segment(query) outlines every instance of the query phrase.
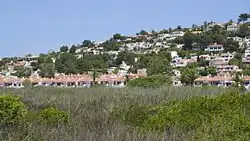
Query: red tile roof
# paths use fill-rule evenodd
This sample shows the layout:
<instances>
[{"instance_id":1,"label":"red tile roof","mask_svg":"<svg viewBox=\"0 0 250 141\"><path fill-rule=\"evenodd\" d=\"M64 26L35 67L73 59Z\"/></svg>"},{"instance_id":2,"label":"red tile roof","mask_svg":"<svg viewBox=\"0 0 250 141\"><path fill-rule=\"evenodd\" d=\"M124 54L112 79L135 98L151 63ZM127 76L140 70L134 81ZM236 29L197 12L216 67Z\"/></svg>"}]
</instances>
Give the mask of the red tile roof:
<instances>
[{"instance_id":1,"label":"red tile roof","mask_svg":"<svg viewBox=\"0 0 250 141\"><path fill-rule=\"evenodd\" d=\"M40 83L38 82L45 83L50 83L55 82L53 83L58 83L63 82L61 83L79 82L89 82L93 81L93 80L92 76L83 74L85 75L59 75L54 77L56 78L48 78L34 77L24 78L10 77L0 76L0 83L13 83L18 82L20 83L26 80L30 80L33 83ZM96 81L103 82L125 81L126 79L127 78L123 75L108 74L106 75L102 75L96 78ZM131 79L141 77L143 77L143 74L129 74L129 76Z\"/></svg>"}]
</instances>

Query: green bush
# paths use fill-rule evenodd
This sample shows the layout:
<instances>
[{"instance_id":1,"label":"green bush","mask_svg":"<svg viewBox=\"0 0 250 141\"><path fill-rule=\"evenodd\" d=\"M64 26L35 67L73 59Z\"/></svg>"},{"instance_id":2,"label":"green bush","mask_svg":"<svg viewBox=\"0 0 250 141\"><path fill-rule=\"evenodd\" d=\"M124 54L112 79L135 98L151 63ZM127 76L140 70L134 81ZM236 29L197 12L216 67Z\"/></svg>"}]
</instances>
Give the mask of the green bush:
<instances>
[{"instance_id":1,"label":"green bush","mask_svg":"<svg viewBox=\"0 0 250 141\"><path fill-rule=\"evenodd\" d=\"M185 129L195 132L194 138L197 140L215 140L219 139L223 140L232 139L238 140L238 138L242 138L241 139L249 137L250 133L250 120L249 116L250 106L250 94L246 94L242 95L237 93L231 93L214 97L210 96L199 96L188 99L181 101L174 101L161 105L157 105L144 107L136 106L128 107L130 108L115 109L113 113L115 115L119 112L120 116L113 116L127 124L138 127L143 130L149 131L160 132L162 133L166 127L175 128L182 130Z\"/></svg>"},{"instance_id":2,"label":"green bush","mask_svg":"<svg viewBox=\"0 0 250 141\"><path fill-rule=\"evenodd\" d=\"M171 77L162 75L155 75L151 76L139 78L132 80L129 81L128 84L129 87L150 87L155 88L165 85L171 85L172 83Z\"/></svg>"},{"instance_id":3,"label":"green bush","mask_svg":"<svg viewBox=\"0 0 250 141\"><path fill-rule=\"evenodd\" d=\"M0 125L6 126L13 125L20 122L20 121L24 119L25 115L27 114L27 110L25 104L21 102L21 97L9 95L2 95L4 96L0 96Z\"/></svg>"},{"instance_id":4,"label":"green bush","mask_svg":"<svg viewBox=\"0 0 250 141\"><path fill-rule=\"evenodd\" d=\"M47 108L43 110L42 110L39 115L39 117L42 122L42 123L50 125L56 125L68 123L69 119L69 115L65 112L54 108Z\"/></svg>"}]
</instances>

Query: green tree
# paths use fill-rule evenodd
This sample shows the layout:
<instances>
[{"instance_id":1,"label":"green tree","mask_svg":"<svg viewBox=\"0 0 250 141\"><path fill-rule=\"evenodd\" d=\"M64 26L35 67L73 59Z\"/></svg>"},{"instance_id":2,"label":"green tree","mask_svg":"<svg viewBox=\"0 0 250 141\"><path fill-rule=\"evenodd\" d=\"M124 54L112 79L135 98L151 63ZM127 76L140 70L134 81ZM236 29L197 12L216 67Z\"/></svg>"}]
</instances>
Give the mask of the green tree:
<instances>
[{"instance_id":1,"label":"green tree","mask_svg":"<svg viewBox=\"0 0 250 141\"><path fill-rule=\"evenodd\" d=\"M154 57L152 58L151 58L147 64L147 73L149 76L152 75L156 75L161 74L166 75L170 73L172 69L171 65L170 67L170 63L167 59L163 59L160 57Z\"/></svg>"},{"instance_id":2,"label":"green tree","mask_svg":"<svg viewBox=\"0 0 250 141\"><path fill-rule=\"evenodd\" d=\"M122 40L123 38L123 36L121 34L117 33L113 35L113 39L118 40Z\"/></svg>"},{"instance_id":3,"label":"green tree","mask_svg":"<svg viewBox=\"0 0 250 141\"><path fill-rule=\"evenodd\" d=\"M130 65L133 65L134 63L135 58L135 54L127 51L122 51L124 52L120 52L117 57L116 60L116 65L120 65L122 62L123 60L126 64Z\"/></svg>"},{"instance_id":4,"label":"green tree","mask_svg":"<svg viewBox=\"0 0 250 141\"><path fill-rule=\"evenodd\" d=\"M235 65L240 67L240 69L243 65L242 60L242 54L238 53L233 57L235 58L230 59L228 64L231 65Z\"/></svg>"},{"instance_id":5,"label":"green tree","mask_svg":"<svg viewBox=\"0 0 250 141\"><path fill-rule=\"evenodd\" d=\"M246 76L250 76L250 67L249 66L243 69L243 74Z\"/></svg>"},{"instance_id":6,"label":"green tree","mask_svg":"<svg viewBox=\"0 0 250 141\"><path fill-rule=\"evenodd\" d=\"M38 62L31 62L31 64L30 64L34 72L35 71L37 70L39 65Z\"/></svg>"},{"instance_id":7,"label":"green tree","mask_svg":"<svg viewBox=\"0 0 250 141\"><path fill-rule=\"evenodd\" d=\"M178 50L178 56L184 58L190 58L190 52L185 50Z\"/></svg>"},{"instance_id":8,"label":"green tree","mask_svg":"<svg viewBox=\"0 0 250 141\"><path fill-rule=\"evenodd\" d=\"M141 30L139 34L142 35L148 35L148 32L144 31L146 30Z\"/></svg>"},{"instance_id":9,"label":"green tree","mask_svg":"<svg viewBox=\"0 0 250 141\"><path fill-rule=\"evenodd\" d=\"M26 78L30 76L32 72L33 71L29 68L27 68L23 66L16 66L18 67L14 67L15 74L14 72L13 76L14 75L20 78L25 77Z\"/></svg>"},{"instance_id":10,"label":"green tree","mask_svg":"<svg viewBox=\"0 0 250 141\"><path fill-rule=\"evenodd\" d=\"M247 21L249 17L248 13L243 13L241 14L240 14L238 18L238 22L242 22L245 23Z\"/></svg>"},{"instance_id":11,"label":"green tree","mask_svg":"<svg viewBox=\"0 0 250 141\"><path fill-rule=\"evenodd\" d=\"M59 58L56 59L55 66L56 70L60 73L71 74L76 74L77 72L76 64L77 60L76 62L76 57L72 54L68 53L65 53L61 54Z\"/></svg>"},{"instance_id":12,"label":"green tree","mask_svg":"<svg viewBox=\"0 0 250 141\"><path fill-rule=\"evenodd\" d=\"M224 47L225 52L239 52L240 49L239 44L236 40L235 42L234 40L230 38L231 39L227 39L225 44Z\"/></svg>"},{"instance_id":13,"label":"green tree","mask_svg":"<svg viewBox=\"0 0 250 141\"><path fill-rule=\"evenodd\" d=\"M53 78L55 74L55 65L52 63L43 63L39 65L39 68L40 72L39 73L41 77L49 78Z\"/></svg>"},{"instance_id":14,"label":"green tree","mask_svg":"<svg viewBox=\"0 0 250 141\"><path fill-rule=\"evenodd\" d=\"M38 64L47 63L53 63L52 57L50 55L46 54L40 54L38 58Z\"/></svg>"},{"instance_id":15,"label":"green tree","mask_svg":"<svg viewBox=\"0 0 250 141\"><path fill-rule=\"evenodd\" d=\"M60 52L68 52L69 49L68 46L64 46L60 47Z\"/></svg>"},{"instance_id":16,"label":"green tree","mask_svg":"<svg viewBox=\"0 0 250 141\"><path fill-rule=\"evenodd\" d=\"M94 84L96 84L96 78L98 75L97 70L95 68L92 74L92 76Z\"/></svg>"},{"instance_id":17,"label":"green tree","mask_svg":"<svg viewBox=\"0 0 250 141\"><path fill-rule=\"evenodd\" d=\"M121 43L119 43L115 40L110 39L110 40L105 41L101 46L103 46L104 50L107 51L118 51L120 46L121 46Z\"/></svg>"},{"instance_id":18,"label":"green tree","mask_svg":"<svg viewBox=\"0 0 250 141\"><path fill-rule=\"evenodd\" d=\"M199 73L201 76L209 76L207 75L216 76L217 74L216 67L207 67L203 70L200 70Z\"/></svg>"},{"instance_id":19,"label":"green tree","mask_svg":"<svg viewBox=\"0 0 250 141\"><path fill-rule=\"evenodd\" d=\"M221 34L223 30L221 26L217 25L215 25L212 29L212 33L215 34Z\"/></svg>"},{"instance_id":20,"label":"green tree","mask_svg":"<svg viewBox=\"0 0 250 141\"><path fill-rule=\"evenodd\" d=\"M184 47L182 47L186 50L192 50L193 46L192 48L192 44L193 44L195 39L195 35L190 32L186 32L183 37Z\"/></svg>"},{"instance_id":21,"label":"green tree","mask_svg":"<svg viewBox=\"0 0 250 141\"><path fill-rule=\"evenodd\" d=\"M243 38L247 36L250 36L250 29L247 24L243 24L239 27L239 31L238 36L243 37Z\"/></svg>"},{"instance_id":22,"label":"green tree","mask_svg":"<svg viewBox=\"0 0 250 141\"><path fill-rule=\"evenodd\" d=\"M92 42L89 40L84 40L82 43L83 48L84 47L88 47L92 45Z\"/></svg>"},{"instance_id":23,"label":"green tree","mask_svg":"<svg viewBox=\"0 0 250 141\"><path fill-rule=\"evenodd\" d=\"M83 58L79 58L81 59L78 59L76 65L77 63L76 67L77 65L77 69L80 74L87 73L91 68L91 61L90 63L87 59Z\"/></svg>"},{"instance_id":24,"label":"green tree","mask_svg":"<svg viewBox=\"0 0 250 141\"><path fill-rule=\"evenodd\" d=\"M169 29L168 27L168 33L172 33L173 31L174 30L170 27Z\"/></svg>"},{"instance_id":25,"label":"green tree","mask_svg":"<svg viewBox=\"0 0 250 141\"><path fill-rule=\"evenodd\" d=\"M184 44L184 40L183 37L178 37L174 39L173 42L179 44Z\"/></svg>"},{"instance_id":26,"label":"green tree","mask_svg":"<svg viewBox=\"0 0 250 141\"><path fill-rule=\"evenodd\" d=\"M77 47L74 45L72 45L69 51L69 53L70 53L74 54L76 51Z\"/></svg>"},{"instance_id":27,"label":"green tree","mask_svg":"<svg viewBox=\"0 0 250 141\"><path fill-rule=\"evenodd\" d=\"M181 82L185 85L193 85L194 83L194 81L197 77L197 73L195 69L186 68L182 70L181 75L181 79L180 77Z\"/></svg>"},{"instance_id":28,"label":"green tree","mask_svg":"<svg viewBox=\"0 0 250 141\"><path fill-rule=\"evenodd\" d=\"M178 25L176 29L177 31L181 31L182 29L181 25Z\"/></svg>"}]
</instances>

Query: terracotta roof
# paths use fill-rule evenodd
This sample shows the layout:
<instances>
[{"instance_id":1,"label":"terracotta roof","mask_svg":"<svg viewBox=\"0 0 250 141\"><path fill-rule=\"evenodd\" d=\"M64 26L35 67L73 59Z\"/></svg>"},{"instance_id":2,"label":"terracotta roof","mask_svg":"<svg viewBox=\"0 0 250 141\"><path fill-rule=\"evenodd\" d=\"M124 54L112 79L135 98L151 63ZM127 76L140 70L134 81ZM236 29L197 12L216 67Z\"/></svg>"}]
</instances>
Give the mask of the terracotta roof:
<instances>
[{"instance_id":1,"label":"terracotta roof","mask_svg":"<svg viewBox=\"0 0 250 141\"><path fill-rule=\"evenodd\" d=\"M96 81L105 82L121 81L125 81L126 80L125 76L119 75L110 74L106 75L102 75L96 79Z\"/></svg>"},{"instance_id":2,"label":"terracotta roof","mask_svg":"<svg viewBox=\"0 0 250 141\"><path fill-rule=\"evenodd\" d=\"M230 76L216 76L212 77L204 76L205 77L200 77L195 80L196 82L200 82L198 81L202 82L206 82L221 81L232 81L233 78Z\"/></svg>"},{"instance_id":3,"label":"terracotta roof","mask_svg":"<svg viewBox=\"0 0 250 141\"><path fill-rule=\"evenodd\" d=\"M33 83L40 83L38 82L45 83L52 83L50 82L58 83L63 82L61 83L78 82L89 82L93 81L93 80L92 76L88 75L57 75L59 76L55 76L55 78L50 78L32 77L26 78L8 77L0 76L0 83L11 83L20 82L20 83L26 80L30 80ZM123 75L107 74L109 75L102 75L96 78L96 81L104 81L108 82L119 81L125 81L126 79L127 78ZM136 78L144 76L143 74L130 74L129 77L134 78Z\"/></svg>"},{"instance_id":4,"label":"terracotta roof","mask_svg":"<svg viewBox=\"0 0 250 141\"><path fill-rule=\"evenodd\" d=\"M243 80L250 81L250 76L245 76L244 75Z\"/></svg>"}]
</instances>

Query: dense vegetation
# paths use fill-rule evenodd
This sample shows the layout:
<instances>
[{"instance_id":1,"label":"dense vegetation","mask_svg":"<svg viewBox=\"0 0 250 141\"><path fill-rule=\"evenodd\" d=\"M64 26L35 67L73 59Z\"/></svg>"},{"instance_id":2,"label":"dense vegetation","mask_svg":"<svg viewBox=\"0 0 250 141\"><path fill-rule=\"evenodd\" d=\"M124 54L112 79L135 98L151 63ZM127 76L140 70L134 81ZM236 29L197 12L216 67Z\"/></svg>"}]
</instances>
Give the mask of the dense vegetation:
<instances>
[{"instance_id":1,"label":"dense vegetation","mask_svg":"<svg viewBox=\"0 0 250 141\"><path fill-rule=\"evenodd\" d=\"M192 28L183 28L179 26L173 29L171 28L157 32L155 31L149 32L142 30L134 37L124 36L118 33L113 35L110 39L100 44L96 45L95 42L89 40L85 40L80 44L70 46L63 45L58 52L53 51L47 54L40 54L37 62L32 62L32 68L22 67L15 67L15 75L19 77L29 77L33 71L40 70L39 72L42 77L53 77L56 72L68 74L87 73L94 70L100 73L107 73L107 69L111 67L115 67L119 68L123 61L127 64L131 66L130 72L136 73L138 69L147 68L148 75L163 75L168 76L171 69L170 65L171 57L168 51L177 51L179 56L183 58L189 58L193 54L199 55L202 54L210 54L204 51L204 49L207 45L215 43L222 44L224 47L224 52L237 52L236 57L230 61L230 64L238 65L242 69L244 74L249 74L249 66L243 65L241 60L243 52L247 46L245 45L239 46L238 42L229 37L235 37L237 36L243 38L250 36L250 31L248 19L250 18L250 14L246 13L241 13L238 18L238 23L241 23L238 31L228 31L226 30L229 25L233 24L232 20L228 21L224 26L214 25L210 31L206 29L214 23L205 21L202 26L193 25ZM131 51L124 50L119 52L117 56L108 51L119 51L121 47L129 43L135 43L144 42L151 43L153 46L149 49L155 49L160 51L152 51L145 54L145 52L138 53L138 48ZM166 49L157 47L155 43L164 42L158 39L158 35L166 33L172 33L175 31L184 31L185 35L182 37L177 37L176 39L168 41L167 42L170 47ZM16 62L18 60L17 56L12 58L3 58L0 62L0 70L6 70L6 64L12 61ZM87 49L94 50L99 47L103 47L104 53L102 54L95 54L82 51ZM201 59L199 59L196 67L208 67L208 63ZM179 44L184 44L183 49L175 48ZM192 31L201 31L201 34L193 34ZM205 72L201 72L201 76L209 73L209 71ZM182 80L186 85L188 80ZM190 72L195 70L187 70ZM151 39L146 38L151 36ZM132 40L125 40L129 38ZM80 52L76 51L80 49Z\"/></svg>"},{"instance_id":2,"label":"dense vegetation","mask_svg":"<svg viewBox=\"0 0 250 141\"><path fill-rule=\"evenodd\" d=\"M173 138L180 140L188 140L192 138L207 140L219 137L219 139L230 139L225 132L230 131L230 136L233 140L237 137L244 137L249 131L245 128L248 124L248 118L245 116L247 108L248 95L240 96L235 93L230 94L230 89L207 87L200 88L190 87L177 87L179 88L168 87L164 88L120 88L116 89L104 88L75 89L47 88L5 89L1 89L2 97L1 104L6 103L10 104L5 108L0 110L2 114L7 114L10 110L25 111L23 112L17 112L19 116L10 115L8 120L12 119L20 122L11 124L6 122L5 126L1 126L0 140L51 140L55 141L72 140L93 140L108 141L127 140L131 141L148 140L161 140ZM151 112L145 121L142 111ZM126 107L133 107L130 112L123 112L119 113L119 111L126 111ZM210 122L207 117L218 114L219 115L212 118ZM246 129L244 132L240 132L235 128ZM139 121L129 119L135 116ZM163 125L168 125L169 129L165 129ZM118 117L125 117L125 122ZM222 126L226 121L228 126ZM202 126L208 128L201 128L200 124L207 126ZM229 124L235 125L231 129ZM12 96L4 95L12 93ZM213 125L217 120L218 123ZM219 96L223 93L227 94ZM168 120L164 119L168 116ZM25 105L23 108L22 103Z\"/></svg>"},{"instance_id":3,"label":"dense vegetation","mask_svg":"<svg viewBox=\"0 0 250 141\"><path fill-rule=\"evenodd\" d=\"M130 105L129 107L120 109L114 111L114 117L121 119L125 123L139 127L143 130L145 130L162 133L173 129L179 134L187 140L249 140L250 131L249 127L250 125L249 110L249 106L250 94L242 95L238 93L229 93L218 96L204 96L194 97L190 99L186 99L182 101L170 101L165 104L149 106L142 106Z\"/></svg>"}]
</instances>

